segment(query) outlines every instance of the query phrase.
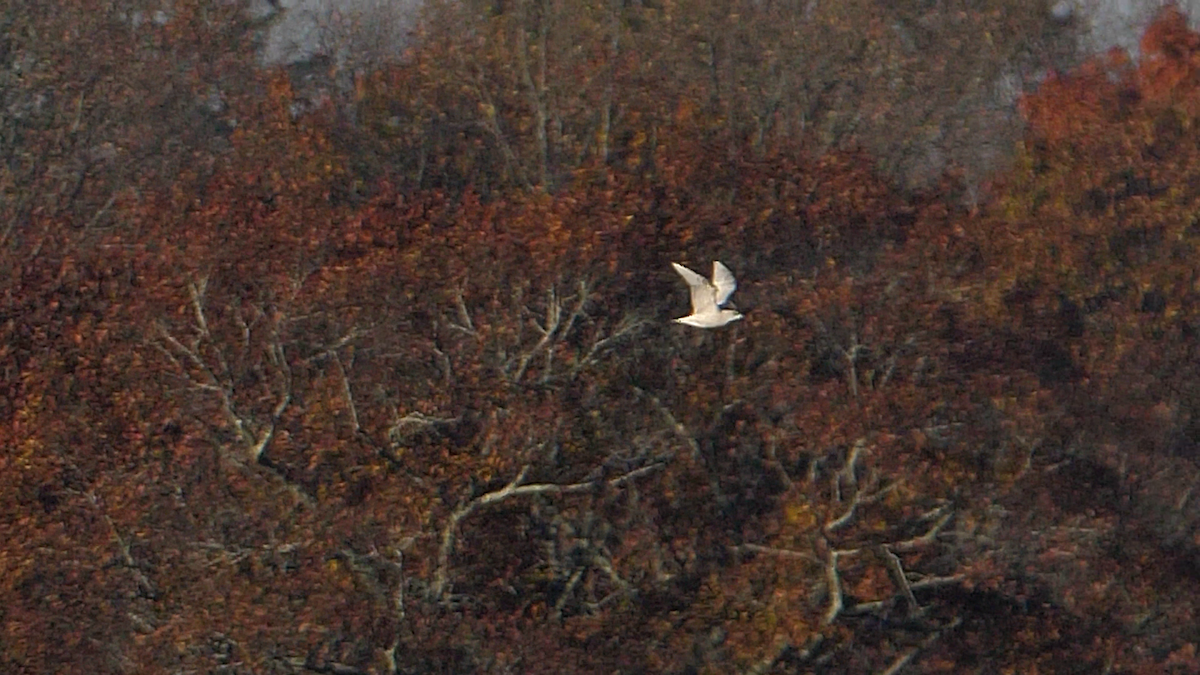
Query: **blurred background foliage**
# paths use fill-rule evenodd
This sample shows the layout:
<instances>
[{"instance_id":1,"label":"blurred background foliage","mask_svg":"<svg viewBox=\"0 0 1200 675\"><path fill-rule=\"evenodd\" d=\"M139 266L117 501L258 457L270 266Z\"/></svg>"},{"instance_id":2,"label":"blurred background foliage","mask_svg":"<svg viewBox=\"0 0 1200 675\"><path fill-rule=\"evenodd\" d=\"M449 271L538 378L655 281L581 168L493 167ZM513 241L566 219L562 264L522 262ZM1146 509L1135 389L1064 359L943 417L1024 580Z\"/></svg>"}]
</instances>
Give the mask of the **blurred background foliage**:
<instances>
[{"instance_id":1,"label":"blurred background foliage","mask_svg":"<svg viewBox=\"0 0 1200 675\"><path fill-rule=\"evenodd\" d=\"M446 3L315 14L319 49L288 65L271 64L270 30L292 11L269 3L40 0L3 8L0 260L0 464L0 662L8 672L537 673L1194 672L1196 653L1200 325L1196 168L1200 38L1171 6L1145 32L1136 58L1120 50L1078 62L1073 14L1035 2L563 2ZM701 268L717 258L737 273L743 321L710 333L672 324L687 302L669 261Z\"/></svg>"}]
</instances>

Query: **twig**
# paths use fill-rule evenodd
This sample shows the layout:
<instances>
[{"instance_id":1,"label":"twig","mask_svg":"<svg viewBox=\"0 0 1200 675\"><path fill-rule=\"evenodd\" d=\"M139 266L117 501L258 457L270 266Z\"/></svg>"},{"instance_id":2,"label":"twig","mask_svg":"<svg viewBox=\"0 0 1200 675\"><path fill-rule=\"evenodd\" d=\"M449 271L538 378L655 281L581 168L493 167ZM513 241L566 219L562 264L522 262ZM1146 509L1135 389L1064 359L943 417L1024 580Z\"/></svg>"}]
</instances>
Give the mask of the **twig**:
<instances>
[{"instance_id":1,"label":"twig","mask_svg":"<svg viewBox=\"0 0 1200 675\"><path fill-rule=\"evenodd\" d=\"M547 347L557 331L561 320L561 309L554 290L552 286L548 292L549 297L546 312L545 326L539 325L534 321L535 326L542 336L534 346L521 355L516 372L509 380L513 383L520 382L526 370L531 359L542 349Z\"/></svg>"},{"instance_id":2,"label":"twig","mask_svg":"<svg viewBox=\"0 0 1200 675\"><path fill-rule=\"evenodd\" d=\"M122 562L131 573L141 589L147 596L152 597L157 594L153 585L148 578L137 566L132 556L129 543L121 535L115 523L100 503L94 492L89 490L84 494L93 507L100 511L102 517L109 528L111 534L118 547Z\"/></svg>"},{"instance_id":3,"label":"twig","mask_svg":"<svg viewBox=\"0 0 1200 675\"><path fill-rule=\"evenodd\" d=\"M643 320L631 315L625 315L612 333L605 337L594 340L587 353L581 358L577 360L571 371L571 377L576 377L582 369L596 363L598 354L615 342L638 331L647 323Z\"/></svg>"},{"instance_id":4,"label":"twig","mask_svg":"<svg viewBox=\"0 0 1200 675\"><path fill-rule=\"evenodd\" d=\"M882 545L877 548L876 553L884 563L892 582L904 597L908 604L908 610L910 614L921 613L921 608L906 577L901 560L886 545Z\"/></svg>"},{"instance_id":5,"label":"twig","mask_svg":"<svg viewBox=\"0 0 1200 675\"><path fill-rule=\"evenodd\" d=\"M353 666L336 662L319 663L312 657L300 657L278 657L278 660L293 669L301 669L324 675L367 675L368 671L363 670Z\"/></svg>"},{"instance_id":6,"label":"twig","mask_svg":"<svg viewBox=\"0 0 1200 675\"><path fill-rule=\"evenodd\" d=\"M460 323L458 324L448 321L447 323L450 327L472 336L476 336L476 331L468 311L465 304L463 287L458 287L455 291L456 306ZM464 287L467 282L464 280Z\"/></svg>"},{"instance_id":7,"label":"twig","mask_svg":"<svg viewBox=\"0 0 1200 675\"><path fill-rule=\"evenodd\" d=\"M783 549L755 544L743 544L735 546L731 546L730 551L736 553L747 552L771 555L779 557L805 560L805 561L819 564L821 561L815 556L809 553L787 549Z\"/></svg>"},{"instance_id":8,"label":"twig","mask_svg":"<svg viewBox=\"0 0 1200 675\"><path fill-rule=\"evenodd\" d=\"M852 522L857 513L857 508L862 501L861 492L855 491L851 503L844 513L834 520L827 523L823 529L827 533L832 533L846 526Z\"/></svg>"},{"instance_id":9,"label":"twig","mask_svg":"<svg viewBox=\"0 0 1200 675\"><path fill-rule=\"evenodd\" d=\"M859 394L856 365L857 359L863 347L858 343L856 334L852 334L850 348L842 350L843 355L848 363L850 369L849 376L851 391L855 399L859 398Z\"/></svg>"},{"instance_id":10,"label":"twig","mask_svg":"<svg viewBox=\"0 0 1200 675\"><path fill-rule=\"evenodd\" d=\"M82 229L83 232L90 230L108 211L116 200L119 193L115 191L108 199L103 206L101 206L85 225Z\"/></svg>"},{"instance_id":11,"label":"twig","mask_svg":"<svg viewBox=\"0 0 1200 675\"><path fill-rule=\"evenodd\" d=\"M900 654L880 675L896 675L912 661L921 651L926 649L942 636L946 632L954 629L961 623L961 619L956 617L951 623L944 628L930 634L917 645L910 647Z\"/></svg>"},{"instance_id":12,"label":"twig","mask_svg":"<svg viewBox=\"0 0 1200 675\"><path fill-rule=\"evenodd\" d=\"M561 618L562 610L569 599L571 594L581 578L585 569L581 567L576 569L571 575L562 591L553 608L553 617L557 619Z\"/></svg>"},{"instance_id":13,"label":"twig","mask_svg":"<svg viewBox=\"0 0 1200 675\"><path fill-rule=\"evenodd\" d=\"M340 349L351 343L354 340L368 333L368 331L355 327L334 342L321 349L303 360L303 363L310 363L319 359L335 357Z\"/></svg>"},{"instance_id":14,"label":"twig","mask_svg":"<svg viewBox=\"0 0 1200 675\"><path fill-rule=\"evenodd\" d=\"M160 323L158 327L161 343L155 341L154 346L170 360L192 386L202 391L214 392L218 395L226 421L234 429L250 460L273 471L305 502L311 502L311 498L297 487L286 475L266 459L266 451L273 439L280 420L292 400L293 378L283 344L276 332L267 349L266 357L283 378L282 390L266 424L260 427L251 418L240 413L234 401L234 378L220 347L216 345L207 320L204 304L208 277L201 277L198 281L187 283L198 337L189 345L185 345L175 337ZM212 367L201 355L201 345L205 342L217 361L217 368ZM189 362L195 370L184 365L175 354ZM243 320L243 336L248 329Z\"/></svg>"},{"instance_id":15,"label":"twig","mask_svg":"<svg viewBox=\"0 0 1200 675\"><path fill-rule=\"evenodd\" d=\"M930 529L920 536L909 540L890 545L888 546L892 551L903 552L908 552L931 544L935 542L937 536L945 526L953 517L953 512L945 512ZM950 505L945 505L938 510L948 510Z\"/></svg>"},{"instance_id":16,"label":"twig","mask_svg":"<svg viewBox=\"0 0 1200 675\"><path fill-rule=\"evenodd\" d=\"M909 587L914 593L929 590L950 586L959 586L965 581L966 577L961 575L955 575L946 577L932 577L909 583ZM883 611L889 605L890 599L856 603L853 607L844 609L843 613L850 615L876 614Z\"/></svg>"},{"instance_id":17,"label":"twig","mask_svg":"<svg viewBox=\"0 0 1200 675\"><path fill-rule=\"evenodd\" d=\"M267 447L273 438L279 421L291 400L291 374L290 369L287 365L282 345L277 343L272 346L271 353L275 355L276 364L284 370L286 381L283 392L273 411L269 422L251 449L251 458L257 462L261 462Z\"/></svg>"},{"instance_id":18,"label":"twig","mask_svg":"<svg viewBox=\"0 0 1200 675\"><path fill-rule=\"evenodd\" d=\"M822 625L827 626L832 625L844 607L840 578L837 568L840 552L828 547L826 554L825 566L826 584L829 595L829 606L822 620Z\"/></svg>"},{"instance_id":19,"label":"twig","mask_svg":"<svg viewBox=\"0 0 1200 675\"><path fill-rule=\"evenodd\" d=\"M578 281L577 302L568 317L566 323L561 332L562 337L569 335L579 317L583 316L586 305L590 298L590 282L586 279L581 279Z\"/></svg>"},{"instance_id":20,"label":"twig","mask_svg":"<svg viewBox=\"0 0 1200 675\"><path fill-rule=\"evenodd\" d=\"M894 373L897 359L895 353L888 359L887 367L881 379L873 388L877 390L883 389L887 384Z\"/></svg>"},{"instance_id":21,"label":"twig","mask_svg":"<svg viewBox=\"0 0 1200 675\"><path fill-rule=\"evenodd\" d=\"M859 438L852 447L848 458L845 465L840 473L847 485L857 490L857 464L862 452L866 447L866 439Z\"/></svg>"},{"instance_id":22,"label":"twig","mask_svg":"<svg viewBox=\"0 0 1200 675\"><path fill-rule=\"evenodd\" d=\"M565 323L561 321L562 307L552 287L550 291L550 305L547 310L547 327L544 329L538 328L543 332L543 336L535 346L523 357L517 375L513 378L513 382L519 382L524 372L528 362L539 350L546 350L546 367L540 379L544 383L550 379L553 354L552 339L560 340L569 335L575 324L582 315L589 299L590 289L587 280L579 280L575 305L567 316Z\"/></svg>"},{"instance_id":23,"label":"twig","mask_svg":"<svg viewBox=\"0 0 1200 675\"><path fill-rule=\"evenodd\" d=\"M613 583L625 592L629 592L630 584L619 575L616 571L608 557L596 553L592 558L592 562L606 574Z\"/></svg>"},{"instance_id":24,"label":"twig","mask_svg":"<svg viewBox=\"0 0 1200 675\"><path fill-rule=\"evenodd\" d=\"M357 411L347 373L336 351L334 351L333 356L334 362L337 366L343 383L343 389L351 416L353 427L356 434L360 432L361 428Z\"/></svg>"},{"instance_id":25,"label":"twig","mask_svg":"<svg viewBox=\"0 0 1200 675\"><path fill-rule=\"evenodd\" d=\"M217 392L221 399L224 411L240 437L248 446L254 442L253 436L245 426L241 417L236 413L230 391L217 375L199 356L195 350L184 345L166 331L165 327L159 325L160 335L167 343L183 355L207 376L208 382L199 381L187 374L187 369L168 351L160 347L160 351L167 353L193 385L202 390Z\"/></svg>"},{"instance_id":26,"label":"twig","mask_svg":"<svg viewBox=\"0 0 1200 675\"><path fill-rule=\"evenodd\" d=\"M448 355L435 344L432 349L444 374L444 385L448 391L454 385L454 375L451 363Z\"/></svg>"},{"instance_id":27,"label":"twig","mask_svg":"<svg viewBox=\"0 0 1200 675\"><path fill-rule=\"evenodd\" d=\"M403 428L410 426L422 428L451 426L461 421L461 416L451 418L430 416L419 412L411 412L396 420L388 430L388 437L394 441L401 436Z\"/></svg>"},{"instance_id":28,"label":"twig","mask_svg":"<svg viewBox=\"0 0 1200 675\"><path fill-rule=\"evenodd\" d=\"M634 387L634 391L640 395L650 400L653 405L666 420L673 431L687 443L692 453L692 458L698 458L700 455L700 449L697 441L664 405L660 402L658 398L648 394L640 388Z\"/></svg>"},{"instance_id":29,"label":"twig","mask_svg":"<svg viewBox=\"0 0 1200 675\"><path fill-rule=\"evenodd\" d=\"M793 488L793 482L787 472L782 463L778 458L777 450L778 444L778 434L772 434L767 447L767 460L766 465L775 471L783 484L785 493Z\"/></svg>"},{"instance_id":30,"label":"twig","mask_svg":"<svg viewBox=\"0 0 1200 675\"><path fill-rule=\"evenodd\" d=\"M827 534L837 531L850 524L856 515L859 506L872 504L879 501L888 494L894 491L901 485L899 481L870 494L865 494L866 490L856 490L851 503L847 510L839 517L825 525L824 530Z\"/></svg>"},{"instance_id":31,"label":"twig","mask_svg":"<svg viewBox=\"0 0 1200 675\"><path fill-rule=\"evenodd\" d=\"M775 640L767 655L754 664L746 671L746 675L766 675L786 652L791 648L791 642L784 636L780 635Z\"/></svg>"}]
</instances>

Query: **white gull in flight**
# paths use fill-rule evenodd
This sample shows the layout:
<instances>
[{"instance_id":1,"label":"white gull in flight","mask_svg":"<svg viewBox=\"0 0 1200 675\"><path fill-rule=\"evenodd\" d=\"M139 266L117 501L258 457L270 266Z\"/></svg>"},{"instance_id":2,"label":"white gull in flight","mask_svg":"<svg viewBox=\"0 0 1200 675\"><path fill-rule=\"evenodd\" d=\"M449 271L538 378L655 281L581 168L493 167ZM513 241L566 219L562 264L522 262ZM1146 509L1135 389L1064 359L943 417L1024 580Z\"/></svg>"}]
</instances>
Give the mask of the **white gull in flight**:
<instances>
[{"instance_id":1,"label":"white gull in flight","mask_svg":"<svg viewBox=\"0 0 1200 675\"><path fill-rule=\"evenodd\" d=\"M675 322L701 328L717 328L744 317L733 309L721 309L737 286L735 278L728 268L718 261L713 261L712 281L677 263L672 263L675 270L688 284L691 296L692 314L688 316L677 318Z\"/></svg>"}]
</instances>

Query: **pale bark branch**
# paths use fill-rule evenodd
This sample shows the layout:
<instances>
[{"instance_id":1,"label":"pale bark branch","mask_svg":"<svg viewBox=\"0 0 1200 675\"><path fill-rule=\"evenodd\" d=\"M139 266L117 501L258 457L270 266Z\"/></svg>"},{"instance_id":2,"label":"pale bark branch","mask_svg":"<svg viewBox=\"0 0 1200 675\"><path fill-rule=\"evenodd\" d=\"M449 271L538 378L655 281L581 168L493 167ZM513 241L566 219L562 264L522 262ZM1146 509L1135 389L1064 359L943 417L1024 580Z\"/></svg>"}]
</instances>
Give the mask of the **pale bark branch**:
<instances>
[{"instance_id":1,"label":"pale bark branch","mask_svg":"<svg viewBox=\"0 0 1200 675\"><path fill-rule=\"evenodd\" d=\"M349 665L333 661L319 662L310 656L306 657L295 656L293 657L279 657L279 661L293 669L299 669L323 675L367 675L368 671Z\"/></svg>"},{"instance_id":2,"label":"pale bark branch","mask_svg":"<svg viewBox=\"0 0 1200 675\"><path fill-rule=\"evenodd\" d=\"M840 552L830 548L826 550L825 570L827 591L829 595L829 606L822 620L822 625L829 626L837 619L844 606L844 602L841 585L840 575L837 568Z\"/></svg>"},{"instance_id":3,"label":"pale bark branch","mask_svg":"<svg viewBox=\"0 0 1200 675\"><path fill-rule=\"evenodd\" d=\"M344 395L346 396L347 406L350 413L354 431L357 434L362 431L357 410L347 372L341 360L336 351L334 351L333 356L334 362L338 369L342 382Z\"/></svg>"},{"instance_id":4,"label":"pale bark branch","mask_svg":"<svg viewBox=\"0 0 1200 675\"><path fill-rule=\"evenodd\" d=\"M658 412L664 417L672 431L687 443L692 453L692 458L698 458L700 454L699 444L695 439L679 421L675 417L667 407L656 397L651 395L639 388L635 387L634 391L650 401Z\"/></svg>"},{"instance_id":5,"label":"pale bark branch","mask_svg":"<svg viewBox=\"0 0 1200 675\"><path fill-rule=\"evenodd\" d=\"M499 490L485 494L465 504L461 505L451 513L448 521L443 530L438 553L437 566L430 592L433 600L440 600L446 588L449 563L449 558L453 550L457 528L460 522L478 508L487 504L502 500L512 494L515 489L520 485L529 469L530 465L525 465L514 479L503 488Z\"/></svg>"},{"instance_id":6,"label":"pale bark branch","mask_svg":"<svg viewBox=\"0 0 1200 675\"><path fill-rule=\"evenodd\" d=\"M849 525L856 518L858 507L875 503L898 488L901 484L897 482L872 493L867 494L865 490L856 490L850 505L842 515L825 525L824 529L825 533L833 533Z\"/></svg>"},{"instance_id":7,"label":"pale bark branch","mask_svg":"<svg viewBox=\"0 0 1200 675\"><path fill-rule=\"evenodd\" d=\"M516 29L517 44L516 51L517 62L523 84L528 93L529 104L534 114L534 133L538 159L538 184L548 191L549 169L549 153L547 131L548 118L546 88L546 40L545 11L537 12L539 20L537 52L538 66L538 75L534 77L529 61L529 45L525 21L528 15L527 6L531 0L526 0L519 3L519 19Z\"/></svg>"},{"instance_id":8,"label":"pale bark branch","mask_svg":"<svg viewBox=\"0 0 1200 675\"><path fill-rule=\"evenodd\" d=\"M810 553L755 544L743 544L730 547L731 552L738 553L746 552L769 555L785 558L798 559L817 564L822 563L817 557Z\"/></svg>"},{"instance_id":9,"label":"pale bark branch","mask_svg":"<svg viewBox=\"0 0 1200 675\"><path fill-rule=\"evenodd\" d=\"M915 593L922 591L953 586L959 586L965 582L966 578L963 574L944 577L931 577L908 583L909 589ZM889 600L878 600L867 602L858 603L854 607L843 610L844 614L853 615L876 614L888 608Z\"/></svg>"},{"instance_id":10,"label":"pale bark branch","mask_svg":"<svg viewBox=\"0 0 1200 675\"><path fill-rule=\"evenodd\" d=\"M476 330L468 310L465 304L463 287L458 287L455 291L455 304L458 315L459 324L449 321L446 323L452 328L471 336L476 336ZM465 279L463 286L467 285Z\"/></svg>"},{"instance_id":11,"label":"pale bark branch","mask_svg":"<svg viewBox=\"0 0 1200 675\"><path fill-rule=\"evenodd\" d=\"M217 393L221 399L222 407L227 419L234 428L242 442L251 447L256 440L247 428L241 417L236 411L228 385L216 373L198 354L195 349L186 346L173 336L168 333L160 324L159 328L162 339L181 354L206 376L206 381L198 380L188 373L188 369L181 364L166 350L160 350L167 353L183 372L185 377L195 386L200 389Z\"/></svg>"},{"instance_id":12,"label":"pale bark branch","mask_svg":"<svg viewBox=\"0 0 1200 675\"><path fill-rule=\"evenodd\" d=\"M151 597L156 595L155 588L148 578L137 566L132 556L129 543L120 533L115 523L100 503L94 492L89 490L84 494L93 507L100 511L101 515L109 529L112 537L117 546L123 566L130 571L142 592Z\"/></svg>"},{"instance_id":13,"label":"pale bark branch","mask_svg":"<svg viewBox=\"0 0 1200 675\"><path fill-rule=\"evenodd\" d=\"M468 80L481 105L483 119L477 124L494 137L506 165L523 188L527 190L532 187L525 170L500 126L495 104L488 92L485 81L485 75L479 67L465 66L464 70L472 71Z\"/></svg>"},{"instance_id":14,"label":"pale bark branch","mask_svg":"<svg viewBox=\"0 0 1200 675\"><path fill-rule=\"evenodd\" d=\"M619 575L614 567L608 557L598 554L593 557L593 563L606 574L613 583L624 592L629 592L630 584Z\"/></svg>"},{"instance_id":15,"label":"pale bark branch","mask_svg":"<svg viewBox=\"0 0 1200 675\"><path fill-rule=\"evenodd\" d=\"M909 552L929 545L935 542L938 535L950 521L953 517L953 512L949 511L949 505L945 505L938 510L945 510L931 528L921 535L912 539L894 544L889 545L890 550L898 552Z\"/></svg>"},{"instance_id":16,"label":"pale bark branch","mask_svg":"<svg viewBox=\"0 0 1200 675\"><path fill-rule=\"evenodd\" d=\"M336 357L338 351L360 337L368 333L370 331L355 327L332 343L322 348L318 348L316 352L302 361L305 363L310 363L319 359Z\"/></svg>"},{"instance_id":17,"label":"pale bark branch","mask_svg":"<svg viewBox=\"0 0 1200 675\"><path fill-rule=\"evenodd\" d=\"M260 461L273 438L282 415L290 403L292 394L291 375L282 346L277 343L270 348L276 356L277 365L284 371L286 381L278 402L272 412L270 420L259 434L258 438L251 450L251 458L256 462Z\"/></svg>"},{"instance_id":18,"label":"pale bark branch","mask_svg":"<svg viewBox=\"0 0 1200 675\"><path fill-rule=\"evenodd\" d=\"M154 346L167 357L187 381L196 389L217 394L225 420L233 428L249 459L258 464L267 465L288 483L288 487L305 501L312 501L274 467L264 460L266 450L274 438L279 422L291 402L293 385L291 369L282 343L276 335L266 349L266 359L282 379L275 403L266 422L257 422L239 410L234 401L235 376L210 329L204 303L207 286L207 277L202 277L197 281L188 283L187 287L196 331L196 338L190 345L186 345L168 331L164 325L158 324L159 339ZM242 320L243 341L250 327ZM216 368L202 354L210 354L216 362Z\"/></svg>"},{"instance_id":19,"label":"pale bark branch","mask_svg":"<svg viewBox=\"0 0 1200 675\"><path fill-rule=\"evenodd\" d=\"M531 466L525 465L514 479L500 489L480 496L456 508L450 515L442 531L434 580L430 587L430 597L435 600L441 600L446 590L449 568L449 559L454 547L458 528L461 521L477 510L512 497L545 494L562 495L596 491L600 482L592 481L564 485L551 483L531 484L522 484ZM631 471L607 481L609 487L619 487L631 481L663 468L664 464L654 464Z\"/></svg>"},{"instance_id":20,"label":"pale bark branch","mask_svg":"<svg viewBox=\"0 0 1200 675\"><path fill-rule=\"evenodd\" d=\"M897 360L897 357L894 353L889 359L884 373L880 380L873 388L879 390L885 387L890 380L894 373Z\"/></svg>"},{"instance_id":21,"label":"pale bark branch","mask_svg":"<svg viewBox=\"0 0 1200 675\"><path fill-rule=\"evenodd\" d=\"M573 571L569 578L567 583L560 594L554 605L552 615L556 620L561 618L562 611L569 599L576 586L582 577L585 570L581 567Z\"/></svg>"},{"instance_id":22,"label":"pale bark branch","mask_svg":"<svg viewBox=\"0 0 1200 675\"><path fill-rule=\"evenodd\" d=\"M859 392L857 372L857 360L863 349L863 345L859 344L857 338L857 334L852 334L850 346L842 351L843 356L847 362L849 369L848 378L852 394L856 399L859 398Z\"/></svg>"},{"instance_id":23,"label":"pale bark branch","mask_svg":"<svg viewBox=\"0 0 1200 675\"><path fill-rule=\"evenodd\" d=\"M598 334L584 356L577 360L571 371L571 376L575 378L584 368L598 363L598 355L618 341L635 333L646 325L645 321L632 315L625 315L611 333L602 337Z\"/></svg>"},{"instance_id":24,"label":"pale bark branch","mask_svg":"<svg viewBox=\"0 0 1200 675\"><path fill-rule=\"evenodd\" d=\"M905 574L902 563L899 558L885 545L878 547L877 552L887 568L891 580L908 604L908 612L913 613L919 613L922 609L916 599L910 584Z\"/></svg>"},{"instance_id":25,"label":"pale bark branch","mask_svg":"<svg viewBox=\"0 0 1200 675\"><path fill-rule=\"evenodd\" d=\"M109 210L115 202L120 192L114 192L108 199L93 215L84 226L82 229L83 232L90 230Z\"/></svg>"},{"instance_id":26,"label":"pale bark branch","mask_svg":"<svg viewBox=\"0 0 1200 675\"><path fill-rule=\"evenodd\" d=\"M424 414L420 412L410 412L394 421L387 431L388 437L394 442L404 437L406 429L410 428L425 429L451 426L460 422L462 417L437 417Z\"/></svg>"},{"instance_id":27,"label":"pale bark branch","mask_svg":"<svg viewBox=\"0 0 1200 675\"><path fill-rule=\"evenodd\" d=\"M509 380L514 383L520 382L530 362L541 350L546 349L549 354L552 350L549 345L557 332L561 321L561 308L554 289L552 286L548 292L548 297L545 322L544 326L533 322L541 336L537 343L531 348L521 355L516 372Z\"/></svg>"},{"instance_id":28,"label":"pale bark branch","mask_svg":"<svg viewBox=\"0 0 1200 675\"><path fill-rule=\"evenodd\" d=\"M767 447L767 460L764 464L768 467L773 470L784 486L785 492L792 490L793 482L787 472L782 463L778 458L778 434L772 434Z\"/></svg>"},{"instance_id":29,"label":"pale bark branch","mask_svg":"<svg viewBox=\"0 0 1200 675\"><path fill-rule=\"evenodd\" d=\"M544 325L533 321L535 328L541 336L537 342L520 356L516 373L509 378L513 384L521 381L532 359L544 351L546 362L545 367L540 379L544 383L550 380L555 343L568 336L575 324L584 313L585 306L589 299L590 287L586 280L580 280L574 306L567 314L564 322L564 301L560 300L553 286L547 292L547 305Z\"/></svg>"},{"instance_id":30,"label":"pale bark branch","mask_svg":"<svg viewBox=\"0 0 1200 675\"><path fill-rule=\"evenodd\" d=\"M834 532L850 524L857 514L857 509L861 501L861 492L856 491L853 496L851 504L842 515L825 525L824 531L828 533Z\"/></svg>"},{"instance_id":31,"label":"pale bark branch","mask_svg":"<svg viewBox=\"0 0 1200 675\"><path fill-rule=\"evenodd\" d=\"M881 671L880 675L897 675L922 651L927 649L945 633L954 629L961 623L961 619L956 617L950 624L943 628L926 636L918 645L912 646L903 651L885 670Z\"/></svg>"},{"instance_id":32,"label":"pale bark branch","mask_svg":"<svg viewBox=\"0 0 1200 675\"><path fill-rule=\"evenodd\" d=\"M791 642L784 636L780 635L775 639L774 643L766 656L761 659L745 671L746 675L766 675L786 652L791 648Z\"/></svg>"}]
</instances>

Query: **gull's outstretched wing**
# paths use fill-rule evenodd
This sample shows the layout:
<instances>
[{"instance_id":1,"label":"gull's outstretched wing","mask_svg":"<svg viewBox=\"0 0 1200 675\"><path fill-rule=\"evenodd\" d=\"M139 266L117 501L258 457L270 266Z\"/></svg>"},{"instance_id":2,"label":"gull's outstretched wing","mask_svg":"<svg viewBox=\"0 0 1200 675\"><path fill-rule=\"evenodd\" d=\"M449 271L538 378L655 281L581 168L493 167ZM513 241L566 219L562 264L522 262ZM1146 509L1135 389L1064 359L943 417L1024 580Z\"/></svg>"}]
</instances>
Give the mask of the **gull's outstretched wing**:
<instances>
[{"instance_id":1,"label":"gull's outstretched wing","mask_svg":"<svg viewBox=\"0 0 1200 675\"><path fill-rule=\"evenodd\" d=\"M713 261L713 272L712 285L715 289L715 296L714 301L717 306L723 305L736 289L737 285L735 278L728 268L718 261Z\"/></svg>"},{"instance_id":2,"label":"gull's outstretched wing","mask_svg":"<svg viewBox=\"0 0 1200 675\"><path fill-rule=\"evenodd\" d=\"M690 291L693 314L715 313L717 309L716 294L711 282L693 271L677 263L671 263L675 270L687 283Z\"/></svg>"}]
</instances>

